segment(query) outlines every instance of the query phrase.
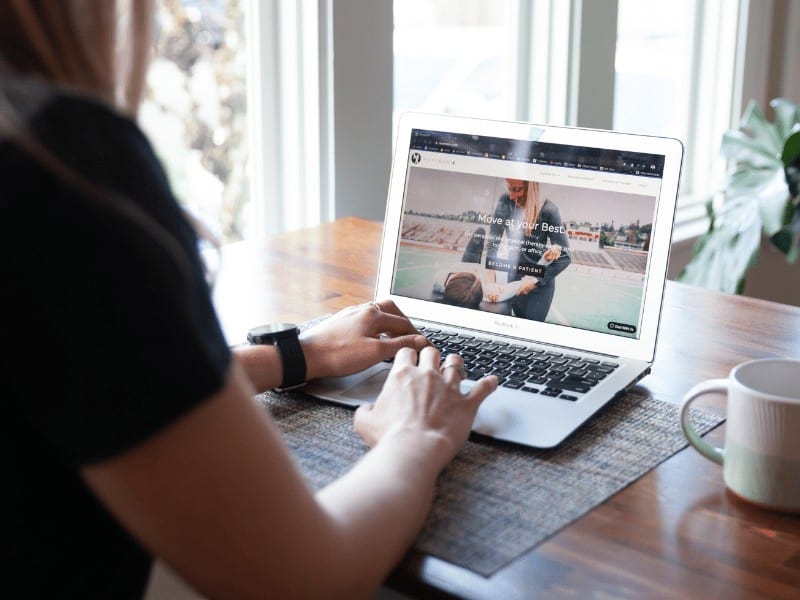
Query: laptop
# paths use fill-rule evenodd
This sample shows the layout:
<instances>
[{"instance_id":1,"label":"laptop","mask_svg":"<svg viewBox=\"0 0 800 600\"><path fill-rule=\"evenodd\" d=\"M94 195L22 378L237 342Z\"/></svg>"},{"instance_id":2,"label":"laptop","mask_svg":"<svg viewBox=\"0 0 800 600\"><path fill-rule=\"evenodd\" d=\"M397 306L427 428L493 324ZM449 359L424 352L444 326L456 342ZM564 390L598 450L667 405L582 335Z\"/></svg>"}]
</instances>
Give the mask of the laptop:
<instances>
[{"instance_id":1,"label":"laptop","mask_svg":"<svg viewBox=\"0 0 800 600\"><path fill-rule=\"evenodd\" d=\"M399 122L384 225L375 299L390 298L444 354L457 351L464 358L469 377L461 386L466 392L482 374L496 373L501 384L483 403L472 426L475 433L527 446L549 448L559 444L611 400L618 397L649 373L656 347L683 152L679 140L612 132L407 112ZM381 363L355 375L312 382L305 391L320 398L351 405L375 401L392 364Z\"/></svg>"}]
</instances>

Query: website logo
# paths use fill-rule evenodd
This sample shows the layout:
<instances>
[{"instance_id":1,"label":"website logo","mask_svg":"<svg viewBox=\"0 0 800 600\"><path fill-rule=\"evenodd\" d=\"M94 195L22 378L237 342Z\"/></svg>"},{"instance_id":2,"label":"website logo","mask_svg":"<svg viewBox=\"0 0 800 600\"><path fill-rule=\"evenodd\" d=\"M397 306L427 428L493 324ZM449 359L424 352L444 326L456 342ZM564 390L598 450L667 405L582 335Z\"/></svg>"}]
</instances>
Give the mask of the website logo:
<instances>
[{"instance_id":1,"label":"website logo","mask_svg":"<svg viewBox=\"0 0 800 600\"><path fill-rule=\"evenodd\" d=\"M412 164L418 164L421 160L421 156L418 152L414 152L411 156L411 160Z\"/></svg>"}]
</instances>

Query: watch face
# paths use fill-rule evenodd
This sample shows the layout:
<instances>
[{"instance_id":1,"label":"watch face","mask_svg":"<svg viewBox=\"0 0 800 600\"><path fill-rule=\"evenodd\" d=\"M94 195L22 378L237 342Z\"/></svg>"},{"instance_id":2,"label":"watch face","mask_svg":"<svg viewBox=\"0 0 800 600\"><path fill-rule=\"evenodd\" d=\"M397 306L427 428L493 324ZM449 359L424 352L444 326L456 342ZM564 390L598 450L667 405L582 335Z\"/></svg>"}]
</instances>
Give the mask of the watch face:
<instances>
[{"instance_id":1,"label":"watch face","mask_svg":"<svg viewBox=\"0 0 800 600\"><path fill-rule=\"evenodd\" d=\"M274 323L255 327L249 330L247 337L248 341L255 344L272 343L275 338L285 335L291 335L295 336L299 333L296 325L291 323Z\"/></svg>"}]
</instances>

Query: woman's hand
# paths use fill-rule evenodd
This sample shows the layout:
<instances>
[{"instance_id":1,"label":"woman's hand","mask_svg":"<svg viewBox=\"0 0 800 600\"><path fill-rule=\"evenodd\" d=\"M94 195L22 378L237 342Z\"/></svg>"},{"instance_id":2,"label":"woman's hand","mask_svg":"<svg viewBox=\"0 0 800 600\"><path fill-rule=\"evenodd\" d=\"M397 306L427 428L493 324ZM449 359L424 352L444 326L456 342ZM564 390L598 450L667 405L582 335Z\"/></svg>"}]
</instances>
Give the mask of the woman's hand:
<instances>
[{"instance_id":1,"label":"woman's hand","mask_svg":"<svg viewBox=\"0 0 800 600\"><path fill-rule=\"evenodd\" d=\"M370 303L347 308L301 334L300 339L307 365L307 376L308 380L328 376L341 376L355 373L381 361L392 358L402 348L410 348L417 352L429 344L428 340L418 332L392 301L388 300L377 303Z\"/></svg>"},{"instance_id":2,"label":"woman's hand","mask_svg":"<svg viewBox=\"0 0 800 600\"><path fill-rule=\"evenodd\" d=\"M543 259L552 262L558 259L561 255L562 247L557 244L552 244L543 254Z\"/></svg>"},{"instance_id":3,"label":"woman's hand","mask_svg":"<svg viewBox=\"0 0 800 600\"><path fill-rule=\"evenodd\" d=\"M522 278L522 282L517 291L517 296L524 295L529 293L535 289L537 281L535 278L529 277Z\"/></svg>"},{"instance_id":4,"label":"woman's hand","mask_svg":"<svg viewBox=\"0 0 800 600\"><path fill-rule=\"evenodd\" d=\"M396 355L393 366L381 393L374 404L363 405L355 412L355 431L372 447L386 440L400 441L400 446L411 451L422 449L426 460L436 461L437 467L442 468L451 460L466 441L480 403L497 388L497 378L492 375L483 378L466 394L460 393L460 384L463 378L463 361L459 355L449 354L440 368L440 352L431 346L422 349L419 353L409 348L402 349Z\"/></svg>"},{"instance_id":5,"label":"woman's hand","mask_svg":"<svg viewBox=\"0 0 800 600\"><path fill-rule=\"evenodd\" d=\"M501 294L501 287L497 284L487 284L484 288L484 296L486 300L491 303L494 303L498 302Z\"/></svg>"}]
</instances>

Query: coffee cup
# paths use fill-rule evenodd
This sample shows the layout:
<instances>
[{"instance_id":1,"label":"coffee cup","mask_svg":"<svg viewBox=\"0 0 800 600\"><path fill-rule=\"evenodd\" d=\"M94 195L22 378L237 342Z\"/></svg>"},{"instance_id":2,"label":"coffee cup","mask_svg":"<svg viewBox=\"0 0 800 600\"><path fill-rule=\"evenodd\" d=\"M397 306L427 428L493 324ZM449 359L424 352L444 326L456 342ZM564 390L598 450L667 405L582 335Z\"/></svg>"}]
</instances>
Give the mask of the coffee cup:
<instances>
[{"instance_id":1,"label":"coffee cup","mask_svg":"<svg viewBox=\"0 0 800 600\"><path fill-rule=\"evenodd\" d=\"M728 489L741 498L767 508L796 513L800 513L800 360L786 359L760 359L742 363L733 368L727 378L704 381L694 386L683 398L680 414L681 426L690 444L705 457L723 466L723 478ZM724 449L717 448L700 437L692 426L690 420L690 407L696 398L707 393L727 393L727 423Z\"/></svg>"}]
</instances>

